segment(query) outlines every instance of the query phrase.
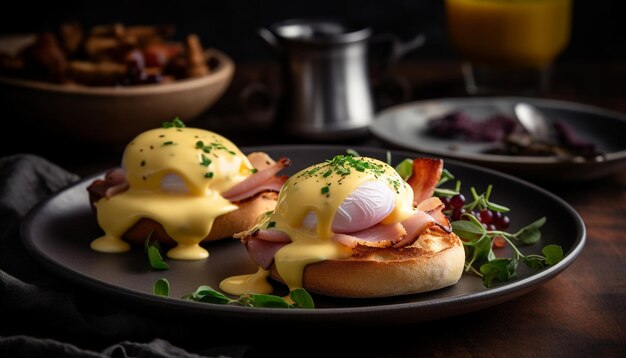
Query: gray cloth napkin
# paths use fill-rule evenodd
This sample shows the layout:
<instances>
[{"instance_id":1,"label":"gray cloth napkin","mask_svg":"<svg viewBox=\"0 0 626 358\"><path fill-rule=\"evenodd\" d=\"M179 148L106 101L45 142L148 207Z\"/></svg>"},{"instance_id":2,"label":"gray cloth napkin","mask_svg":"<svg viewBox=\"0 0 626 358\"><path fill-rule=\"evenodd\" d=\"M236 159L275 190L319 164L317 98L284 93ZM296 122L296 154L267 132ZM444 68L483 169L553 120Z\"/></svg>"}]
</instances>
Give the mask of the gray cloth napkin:
<instances>
[{"instance_id":1,"label":"gray cloth napkin","mask_svg":"<svg viewBox=\"0 0 626 358\"><path fill-rule=\"evenodd\" d=\"M42 158L31 155L23 154L0 158L0 357L31 357L56 356L79 357L194 357L209 356L242 357L250 350L244 345L222 345L222 342L212 341L210 324L199 331L197 326L155 315L142 315L63 281L46 271L31 258L22 244L19 232L20 221L38 202L59 190L78 181L79 177L64 170ZM196 338L202 333L203 339L194 343L195 354L176 346L178 342Z\"/></svg>"}]
</instances>

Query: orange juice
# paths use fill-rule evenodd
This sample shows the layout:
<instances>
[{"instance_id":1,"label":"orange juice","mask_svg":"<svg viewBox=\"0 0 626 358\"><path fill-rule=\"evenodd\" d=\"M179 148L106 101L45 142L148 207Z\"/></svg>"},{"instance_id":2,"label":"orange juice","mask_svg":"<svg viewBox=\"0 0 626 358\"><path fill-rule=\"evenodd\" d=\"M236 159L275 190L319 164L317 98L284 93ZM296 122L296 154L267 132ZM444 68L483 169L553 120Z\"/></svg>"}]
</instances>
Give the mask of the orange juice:
<instances>
[{"instance_id":1,"label":"orange juice","mask_svg":"<svg viewBox=\"0 0 626 358\"><path fill-rule=\"evenodd\" d=\"M481 66L518 67L545 69L565 47L569 40L570 30L571 0L446 0L446 8L449 35L453 44L465 58L475 65Z\"/></svg>"}]
</instances>

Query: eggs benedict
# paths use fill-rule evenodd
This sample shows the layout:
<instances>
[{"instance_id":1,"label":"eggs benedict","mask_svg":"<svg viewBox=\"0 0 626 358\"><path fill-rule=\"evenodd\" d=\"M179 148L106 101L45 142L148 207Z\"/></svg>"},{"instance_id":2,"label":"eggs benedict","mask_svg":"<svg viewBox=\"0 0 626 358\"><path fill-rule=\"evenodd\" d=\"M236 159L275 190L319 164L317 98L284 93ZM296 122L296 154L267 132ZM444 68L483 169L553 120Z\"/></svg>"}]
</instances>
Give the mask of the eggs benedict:
<instances>
[{"instance_id":1,"label":"eggs benedict","mask_svg":"<svg viewBox=\"0 0 626 358\"><path fill-rule=\"evenodd\" d=\"M443 203L432 194L441 174L443 161L431 159L416 159L413 163L414 172L407 182L389 165L373 158L339 155L328 161L308 167L289 178L281 190L275 210L265 215L255 227L234 237L241 239L251 257L261 267L256 274L226 278L219 287L228 293L243 294L246 290L263 289L271 292L271 286L260 284L268 276L286 284L290 290L304 288L311 292L338 297L385 297L429 291L455 284L462 274L465 256L461 241L452 231L447 217L442 213Z\"/></svg>"},{"instance_id":2,"label":"eggs benedict","mask_svg":"<svg viewBox=\"0 0 626 358\"><path fill-rule=\"evenodd\" d=\"M276 163L264 153L255 153L245 156L232 142L218 134L205 130L186 127L179 121L161 128L150 130L140 134L126 146L121 169L109 171L104 179L95 180L88 188L98 222L105 234L91 242L91 248L97 251L111 253L128 251L131 243L143 243L149 236L173 247L166 253L171 259L194 260L208 257L208 251L200 246L200 242L229 237L254 225L261 214L275 207L278 192L286 179L275 175L290 162L284 157Z\"/></svg>"}]
</instances>

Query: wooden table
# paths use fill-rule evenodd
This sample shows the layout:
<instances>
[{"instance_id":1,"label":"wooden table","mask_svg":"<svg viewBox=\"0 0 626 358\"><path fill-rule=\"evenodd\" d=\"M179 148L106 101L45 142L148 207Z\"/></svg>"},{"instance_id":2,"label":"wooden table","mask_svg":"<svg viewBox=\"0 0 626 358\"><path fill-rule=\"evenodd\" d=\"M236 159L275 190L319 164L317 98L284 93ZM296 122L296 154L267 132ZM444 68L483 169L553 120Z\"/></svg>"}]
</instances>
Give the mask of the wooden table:
<instances>
[{"instance_id":1,"label":"wooden table","mask_svg":"<svg viewBox=\"0 0 626 358\"><path fill-rule=\"evenodd\" d=\"M541 184L573 206L581 215L587 227L587 244L579 258L561 274L541 287L518 298L485 310L436 321L394 328L374 329L359 341L345 341L336 336L337 343L351 345L347 350L373 356L395 357L402 356L539 356L626 356L626 170L613 175L593 182L570 184ZM233 84L221 102L193 124L220 132L241 146L296 143L300 141L275 135L270 126L271 111L258 111L265 108L263 97L257 104L257 111L248 111L241 106L240 97L241 91L252 83L260 83L275 92L278 87L277 67L271 63L255 64L240 64ZM542 97L576 101L626 112L626 63L575 63L559 64L555 70L553 88ZM465 95L458 63L453 61L421 60L402 63L389 74L408 82L409 93L395 98L400 101ZM85 175L119 163L122 148L106 148L91 154L89 158L75 159L60 153L41 151L43 155L80 174ZM258 346L258 353L274 351L281 334L277 332L277 341ZM347 145L383 146L371 137ZM384 103L378 107L394 104L394 98ZM325 335L322 330L315 335Z\"/></svg>"}]
</instances>

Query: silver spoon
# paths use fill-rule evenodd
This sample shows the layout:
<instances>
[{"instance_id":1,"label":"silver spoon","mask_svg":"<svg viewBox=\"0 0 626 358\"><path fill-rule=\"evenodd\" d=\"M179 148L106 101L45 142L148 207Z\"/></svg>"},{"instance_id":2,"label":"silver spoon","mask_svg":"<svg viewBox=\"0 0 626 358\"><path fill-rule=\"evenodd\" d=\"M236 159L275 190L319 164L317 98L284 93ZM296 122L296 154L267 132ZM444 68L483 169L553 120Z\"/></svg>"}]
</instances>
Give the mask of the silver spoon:
<instances>
[{"instance_id":1,"label":"silver spoon","mask_svg":"<svg viewBox=\"0 0 626 358\"><path fill-rule=\"evenodd\" d=\"M514 111L518 120L522 126L534 139L545 143L549 143L553 141L551 134L551 129L550 125L541 111L536 107L530 104L521 102L516 104L514 107Z\"/></svg>"}]
</instances>

